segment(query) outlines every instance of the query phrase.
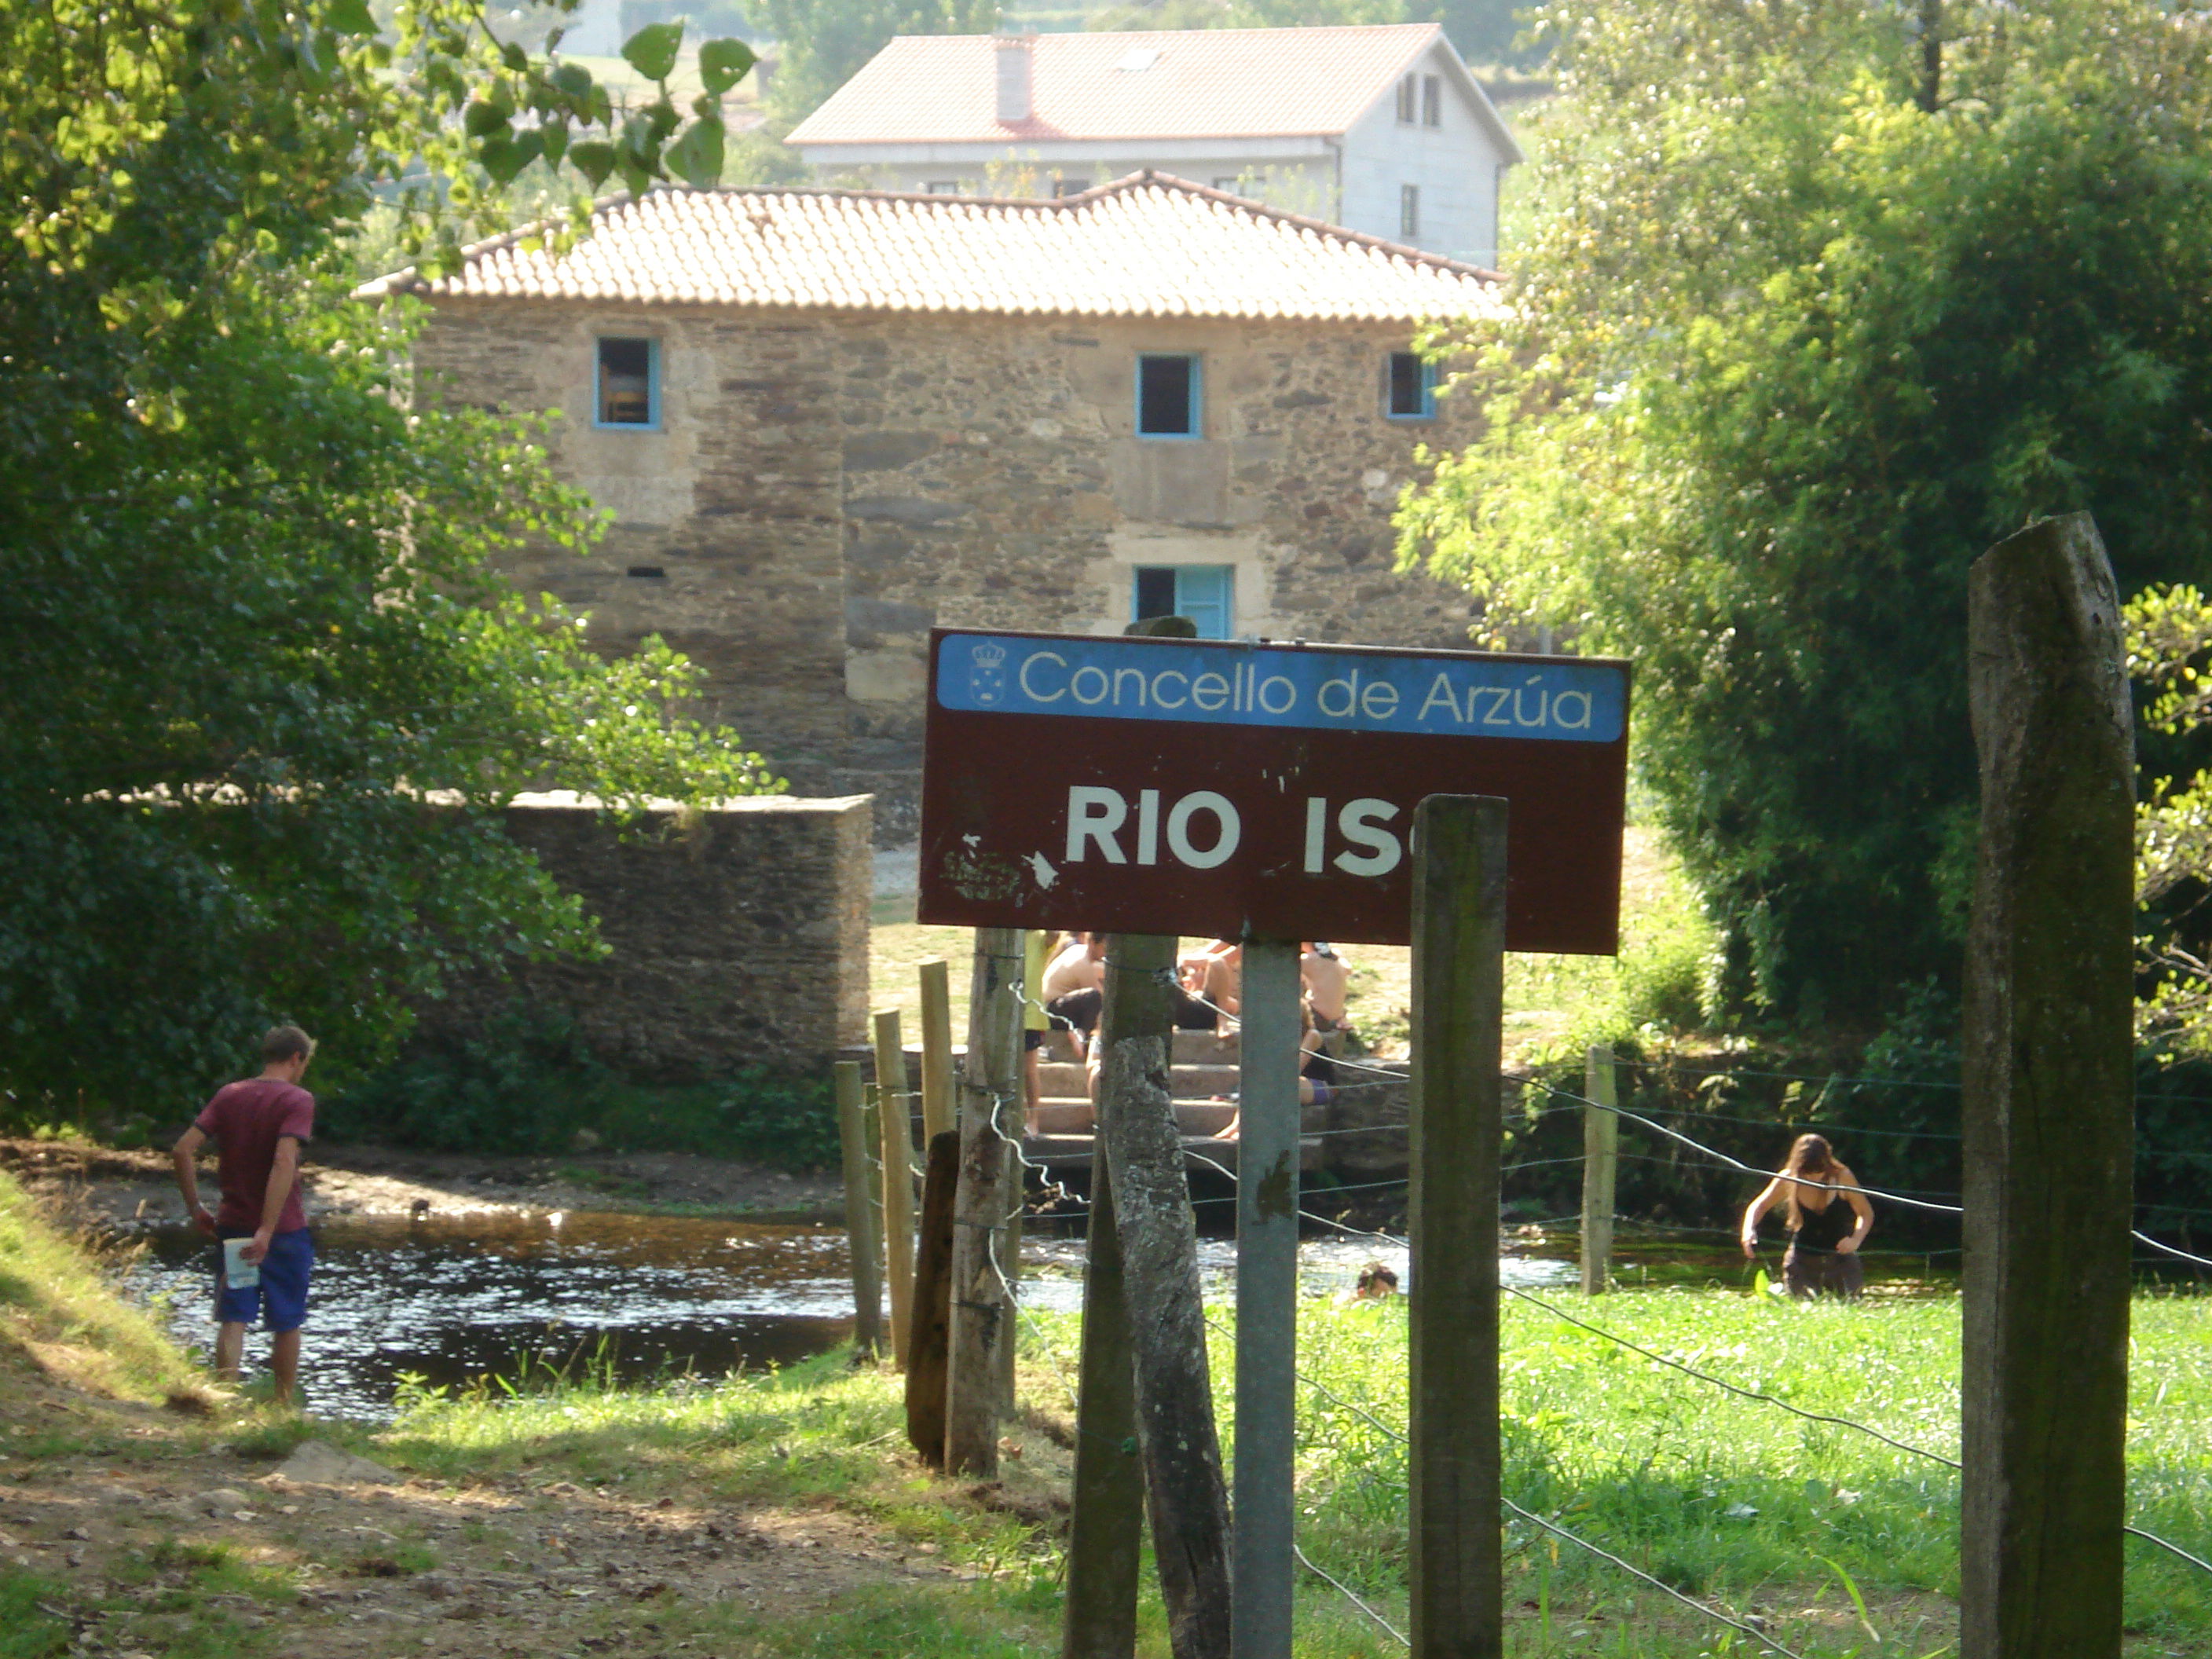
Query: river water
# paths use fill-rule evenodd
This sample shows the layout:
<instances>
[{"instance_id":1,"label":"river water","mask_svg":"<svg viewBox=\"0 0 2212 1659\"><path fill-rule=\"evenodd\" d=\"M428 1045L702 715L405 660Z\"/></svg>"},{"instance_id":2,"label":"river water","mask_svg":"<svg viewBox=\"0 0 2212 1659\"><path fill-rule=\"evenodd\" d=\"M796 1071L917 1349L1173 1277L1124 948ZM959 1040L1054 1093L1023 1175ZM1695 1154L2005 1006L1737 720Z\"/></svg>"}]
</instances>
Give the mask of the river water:
<instances>
[{"instance_id":1,"label":"river water","mask_svg":"<svg viewBox=\"0 0 2212 1659\"><path fill-rule=\"evenodd\" d=\"M326 1218L315 1224L317 1264L303 1365L309 1407L323 1416L375 1419L391 1417L395 1384L410 1373L434 1384L460 1384L491 1373L514 1376L526 1355L558 1365L600 1364L629 1381L688 1374L706 1380L802 1359L849 1339L854 1321L845 1236L842 1230L651 1215L579 1213ZM189 1227L161 1227L143 1235L149 1247L132 1273L137 1291L163 1305L175 1336L189 1345L211 1345L211 1245ZM1080 1306L1083 1245L1079 1239L1026 1239L1020 1297L1031 1309L1072 1310ZM1407 1277L1404 1251L1374 1240L1322 1237L1301 1245L1301 1280L1308 1294L1341 1293L1367 1261L1381 1260ZM1230 1299L1233 1241L1200 1241L1208 1301ZM1505 1282L1534 1286L1572 1277L1566 1261L1510 1257L1502 1266ZM249 1369L265 1349L258 1334L248 1340Z\"/></svg>"}]
</instances>

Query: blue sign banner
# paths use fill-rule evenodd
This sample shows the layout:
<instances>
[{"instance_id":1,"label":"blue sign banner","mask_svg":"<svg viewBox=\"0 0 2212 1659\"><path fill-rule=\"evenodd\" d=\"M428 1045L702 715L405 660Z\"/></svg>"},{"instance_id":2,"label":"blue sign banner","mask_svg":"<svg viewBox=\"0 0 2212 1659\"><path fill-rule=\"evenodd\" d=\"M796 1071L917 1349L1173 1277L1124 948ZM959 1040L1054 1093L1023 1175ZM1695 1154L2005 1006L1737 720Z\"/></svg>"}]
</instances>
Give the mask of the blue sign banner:
<instances>
[{"instance_id":1,"label":"blue sign banner","mask_svg":"<svg viewBox=\"0 0 2212 1659\"><path fill-rule=\"evenodd\" d=\"M1603 660L1492 657L1474 653L1384 653L1251 643L947 633L939 635L935 679L937 701L947 709L1254 726L1610 744L1623 737L1627 686L1626 665Z\"/></svg>"}]
</instances>

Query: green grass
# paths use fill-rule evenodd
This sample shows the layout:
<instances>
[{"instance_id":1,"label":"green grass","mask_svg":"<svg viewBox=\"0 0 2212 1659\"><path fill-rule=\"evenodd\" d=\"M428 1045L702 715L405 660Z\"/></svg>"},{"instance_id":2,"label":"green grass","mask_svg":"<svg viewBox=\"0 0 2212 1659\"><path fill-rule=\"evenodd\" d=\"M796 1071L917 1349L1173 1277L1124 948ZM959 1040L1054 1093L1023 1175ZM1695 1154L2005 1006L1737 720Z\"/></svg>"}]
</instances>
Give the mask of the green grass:
<instances>
[{"instance_id":1,"label":"green grass","mask_svg":"<svg viewBox=\"0 0 2212 1659\"><path fill-rule=\"evenodd\" d=\"M1774 1633L1810 1659L1942 1655L1955 1640L1957 1475L1860 1435L1729 1395L1510 1300L1502 1322L1508 1496L1691 1595L1773 1622ZM456 1476L496 1471L606 1483L632 1497L706 1487L726 1502L846 1510L982 1576L952 1588L854 1592L825 1613L678 1608L665 1628L729 1655L1047 1655L1057 1648L1060 1540L969 1501L902 1455L899 1379L848 1369L836 1355L777 1374L662 1391L623 1391L585 1378L528 1395L418 1395L398 1425L362 1448L410 1470ZM1860 1419L1947 1456L1957 1452L1959 1302L1948 1292L1806 1307L1714 1288L1624 1291L1569 1310L1665 1354L1808 1408ZM1299 1405L1300 1543L1309 1555L1403 1628L1406 1495L1406 1322L1404 1304L1337 1306L1314 1300L1301 1315ZM2212 1550L2212 1317L2203 1297L2159 1294L2136 1302L2130 1451L2130 1512L2137 1522L2201 1553ZM1583 1553L1517 1521L1507 1528L1510 1653L1660 1659L1747 1653L1739 1638ZM2202 1575L2146 1545L2130 1545L2126 1611L2133 1654L2212 1655L2212 1600ZM1382 1659L1401 1650L1332 1589L1301 1574L1298 1617L1301 1659ZM1025 1393L1048 1413L1065 1414L1080 1326L1075 1316L1044 1316L1024 1333ZM1217 1312L1213 1367L1224 1445L1233 1443L1229 1312ZM1010 1488L1053 1480L1031 1433L1029 1455L1006 1466ZM1164 1623L1148 1574L1141 1654L1165 1654Z\"/></svg>"},{"instance_id":2,"label":"green grass","mask_svg":"<svg viewBox=\"0 0 2212 1659\"><path fill-rule=\"evenodd\" d=\"M501 1474L539 1475L611 1486L632 1498L707 1492L723 1503L800 1508L832 1505L869 1518L906 1545L931 1545L945 1560L1000 1569L1041 1556L1042 1547L1012 1517L970 1506L947 1504L942 1485L893 1454L903 1445L903 1405L899 1380L872 1370L854 1372L842 1352L787 1369L708 1384L633 1390L609 1385L603 1374L564 1376L536 1391L510 1395L498 1387L413 1392L392 1429L356 1441L374 1456L419 1474L458 1480Z\"/></svg>"},{"instance_id":3,"label":"green grass","mask_svg":"<svg viewBox=\"0 0 2212 1659\"><path fill-rule=\"evenodd\" d=\"M1811 1607L1838 1623L1832 1648L1809 1620L1783 1638L1808 1652L1867 1649L1850 1598L1864 1595L1891 1651L1930 1652L1949 1639L1950 1601L1957 1595L1957 1474L1844 1429L1817 1425L1726 1394L1509 1299L1502 1322L1507 1497L1689 1593L1789 1620ZM1808 1408L1867 1422L1907 1443L1957 1456L1959 1303L1954 1296L1802 1307L1721 1291L1626 1291L1567 1310L1685 1363ZM1302 1547L1396 1620L1404 1611L1407 1446L1392 1433L1407 1421L1404 1305L1336 1307L1314 1301L1302 1310L1300 1386L1298 1467ZM2136 1302L2129 1463L2132 1519L2201 1554L2212 1553L2212 1307L2201 1297L2155 1295ZM1613 1568L1517 1521L1508 1527L1509 1603L1588 1611L1632 1600L1663 1629L1674 1616ZM2127 1627L2163 1651L2212 1654L2212 1583L2152 1546L2129 1546ZM1589 1645L1554 1619L1558 1651L1687 1652L1674 1646ZM1212 1365L1218 1382L1230 1374L1231 1320L1218 1316ZM1044 1322L1051 1346L1073 1355L1078 1322L1066 1316ZM1233 1437L1231 1401L1220 1401L1224 1445Z\"/></svg>"},{"instance_id":4,"label":"green grass","mask_svg":"<svg viewBox=\"0 0 2212 1659\"><path fill-rule=\"evenodd\" d=\"M195 1385L197 1376L146 1311L122 1302L111 1287L100 1258L52 1223L12 1176L0 1172L0 1388L10 1376L23 1377L42 1371L97 1394L149 1401Z\"/></svg>"}]
</instances>

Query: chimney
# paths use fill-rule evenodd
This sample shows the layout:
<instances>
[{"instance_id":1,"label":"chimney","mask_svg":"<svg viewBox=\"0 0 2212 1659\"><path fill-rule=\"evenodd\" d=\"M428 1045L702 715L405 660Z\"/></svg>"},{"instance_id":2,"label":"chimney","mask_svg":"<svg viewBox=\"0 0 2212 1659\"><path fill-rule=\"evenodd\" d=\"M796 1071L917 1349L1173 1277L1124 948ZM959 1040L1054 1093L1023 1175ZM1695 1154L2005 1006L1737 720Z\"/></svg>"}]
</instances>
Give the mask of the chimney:
<instances>
[{"instance_id":1,"label":"chimney","mask_svg":"<svg viewBox=\"0 0 2212 1659\"><path fill-rule=\"evenodd\" d=\"M1015 125L1029 120L1032 112L1032 51L1035 35L1001 37L995 40L996 85L996 119L1002 125Z\"/></svg>"}]
</instances>

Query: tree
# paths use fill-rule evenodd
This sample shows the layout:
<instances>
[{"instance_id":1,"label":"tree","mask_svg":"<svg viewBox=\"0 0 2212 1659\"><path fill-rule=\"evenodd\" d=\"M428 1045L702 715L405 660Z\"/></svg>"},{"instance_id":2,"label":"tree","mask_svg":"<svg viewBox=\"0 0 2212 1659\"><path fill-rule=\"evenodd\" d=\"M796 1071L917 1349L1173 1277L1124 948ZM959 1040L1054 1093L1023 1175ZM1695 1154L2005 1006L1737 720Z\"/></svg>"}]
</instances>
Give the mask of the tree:
<instances>
[{"instance_id":1,"label":"tree","mask_svg":"<svg viewBox=\"0 0 2212 1659\"><path fill-rule=\"evenodd\" d=\"M2201 770L2179 779L2154 774L2146 780L2137 810L2137 886L2142 907L2139 944L2147 989L2139 1004L2139 1034L2147 1045L2167 1057L2212 1060L2212 774ZM2145 693L2141 713L2146 730L2164 738L2198 740L2212 731L2212 605L2194 586L2147 588L2125 607L2130 672Z\"/></svg>"},{"instance_id":2,"label":"tree","mask_svg":"<svg viewBox=\"0 0 2212 1659\"><path fill-rule=\"evenodd\" d=\"M898 34L974 34L991 32L1000 19L999 0L760 0L753 10L780 43L781 57L765 96L773 118L788 127L811 113Z\"/></svg>"},{"instance_id":3,"label":"tree","mask_svg":"<svg viewBox=\"0 0 2212 1659\"><path fill-rule=\"evenodd\" d=\"M573 66L501 47L459 0L415 0L383 36L361 0L324 0L298 10L259 0L56 0L0 10L0 175L8 234L0 241L0 1079L21 1115L78 1100L173 1107L232 1067L260 1023L285 1016L333 1038L339 1063L374 1060L452 971L593 945L589 919L500 833L495 809L520 788L569 786L622 801L755 792L771 786L757 757L679 714L692 672L659 645L622 662L588 651L580 620L507 593L485 556L525 535L580 546L598 526L588 501L555 483L526 423L475 411L410 413L405 395L406 319L350 304L339 241L381 192L427 263L448 263L472 210L525 150L645 183L714 148L710 113L684 120L664 95L675 30L632 40L632 62L665 83L659 105L625 112ZM708 81L744 72L728 51L713 56Z\"/></svg>"},{"instance_id":4,"label":"tree","mask_svg":"<svg viewBox=\"0 0 2212 1659\"><path fill-rule=\"evenodd\" d=\"M1636 660L1638 761L1668 831L1724 931L1723 1000L1802 1018L1877 1017L1899 988L1955 976L1974 830L1975 779L1965 701L1965 569L1988 544L2040 514L2094 511L2124 586L2200 578L2212 562L2212 102L2205 15L2135 0L1872 8L1842 0L1698 1L1670 9L1623 4L1552 13L1562 98L1540 134L1534 228L1509 284L1514 319L1478 337L1492 424L1404 507L1402 550L1488 593L1499 623L1541 622Z\"/></svg>"}]
</instances>

